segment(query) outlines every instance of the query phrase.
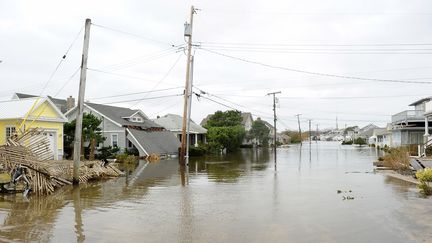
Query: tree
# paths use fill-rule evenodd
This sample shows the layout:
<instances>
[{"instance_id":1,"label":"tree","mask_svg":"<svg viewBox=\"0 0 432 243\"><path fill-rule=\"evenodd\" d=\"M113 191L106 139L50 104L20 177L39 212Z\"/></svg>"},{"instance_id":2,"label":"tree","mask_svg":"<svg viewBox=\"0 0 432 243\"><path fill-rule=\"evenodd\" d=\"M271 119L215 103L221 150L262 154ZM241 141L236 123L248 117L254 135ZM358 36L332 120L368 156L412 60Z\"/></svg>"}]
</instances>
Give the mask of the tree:
<instances>
[{"instance_id":1,"label":"tree","mask_svg":"<svg viewBox=\"0 0 432 243\"><path fill-rule=\"evenodd\" d=\"M359 137L355 139L353 143L356 144L360 145L361 146L366 144L366 140L363 138Z\"/></svg>"},{"instance_id":2,"label":"tree","mask_svg":"<svg viewBox=\"0 0 432 243\"><path fill-rule=\"evenodd\" d=\"M229 152L233 152L239 148L245 135L245 129L241 126L229 126L227 127L209 127L207 133L207 139L209 144L212 149L216 150L220 150L225 149Z\"/></svg>"},{"instance_id":3,"label":"tree","mask_svg":"<svg viewBox=\"0 0 432 243\"><path fill-rule=\"evenodd\" d=\"M211 115L205 126L206 128L209 127L221 127L234 126L241 125L242 119L241 112L239 111L233 110L229 110L224 112L220 111L215 112L213 115Z\"/></svg>"},{"instance_id":4,"label":"tree","mask_svg":"<svg viewBox=\"0 0 432 243\"><path fill-rule=\"evenodd\" d=\"M84 155L84 142L89 142L89 146L90 150L88 156L89 160L94 160L95 156L96 144L103 142L106 138L102 136L101 130L98 126L101 124L102 120L92 114L88 113L84 113L83 117L82 130L82 136L81 140L82 142L81 155ZM73 143L75 134L76 120L72 120L74 121L69 122L64 125L64 136L65 134L64 145L65 149L68 148L69 153L67 154L71 155L73 150Z\"/></svg>"},{"instance_id":5,"label":"tree","mask_svg":"<svg viewBox=\"0 0 432 243\"><path fill-rule=\"evenodd\" d=\"M225 112L219 111L215 112L208 120L205 126L208 129L207 134L207 138L209 146L212 150L221 150L226 149L228 153L234 151L239 148L245 135L245 129L241 124L242 120L241 111L230 110Z\"/></svg>"},{"instance_id":6,"label":"tree","mask_svg":"<svg viewBox=\"0 0 432 243\"><path fill-rule=\"evenodd\" d=\"M249 130L249 135L251 138L255 138L259 143L259 145L266 147L268 146L268 144L270 129L266 126L265 122L260 119L258 119L252 123L252 127L250 131Z\"/></svg>"}]
</instances>

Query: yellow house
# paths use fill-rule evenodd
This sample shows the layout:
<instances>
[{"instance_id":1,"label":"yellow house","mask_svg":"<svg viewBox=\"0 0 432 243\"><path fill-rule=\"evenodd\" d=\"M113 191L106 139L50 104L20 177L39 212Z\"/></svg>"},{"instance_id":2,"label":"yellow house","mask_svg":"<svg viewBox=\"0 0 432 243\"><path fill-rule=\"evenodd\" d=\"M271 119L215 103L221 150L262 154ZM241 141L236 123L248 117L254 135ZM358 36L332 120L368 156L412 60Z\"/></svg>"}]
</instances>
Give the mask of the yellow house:
<instances>
[{"instance_id":1,"label":"yellow house","mask_svg":"<svg viewBox=\"0 0 432 243\"><path fill-rule=\"evenodd\" d=\"M68 121L66 118L48 97L31 97L33 98L17 99L6 101L0 101L0 145L6 144L6 138L15 132L20 128L21 131L36 127L45 129L44 135L46 135L50 142L50 147L54 155L53 159L61 159L63 156L63 124Z\"/></svg>"}]
</instances>

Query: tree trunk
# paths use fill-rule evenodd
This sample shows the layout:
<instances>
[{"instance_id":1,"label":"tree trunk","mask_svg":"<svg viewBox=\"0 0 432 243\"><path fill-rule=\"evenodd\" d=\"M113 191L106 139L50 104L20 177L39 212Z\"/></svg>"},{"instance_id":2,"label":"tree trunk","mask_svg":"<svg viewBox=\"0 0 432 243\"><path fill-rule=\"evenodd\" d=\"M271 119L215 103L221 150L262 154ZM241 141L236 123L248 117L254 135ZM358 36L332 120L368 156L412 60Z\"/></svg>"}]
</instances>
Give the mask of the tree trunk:
<instances>
[{"instance_id":1,"label":"tree trunk","mask_svg":"<svg viewBox=\"0 0 432 243\"><path fill-rule=\"evenodd\" d=\"M84 153L85 155L85 149L84 145L85 139L84 141L84 136L82 136L81 139L81 156L80 154L81 160L84 160L85 158Z\"/></svg>"},{"instance_id":2,"label":"tree trunk","mask_svg":"<svg viewBox=\"0 0 432 243\"><path fill-rule=\"evenodd\" d=\"M90 142L90 149L89 160L92 161L95 159L95 155L96 139L94 138L92 138Z\"/></svg>"}]
</instances>

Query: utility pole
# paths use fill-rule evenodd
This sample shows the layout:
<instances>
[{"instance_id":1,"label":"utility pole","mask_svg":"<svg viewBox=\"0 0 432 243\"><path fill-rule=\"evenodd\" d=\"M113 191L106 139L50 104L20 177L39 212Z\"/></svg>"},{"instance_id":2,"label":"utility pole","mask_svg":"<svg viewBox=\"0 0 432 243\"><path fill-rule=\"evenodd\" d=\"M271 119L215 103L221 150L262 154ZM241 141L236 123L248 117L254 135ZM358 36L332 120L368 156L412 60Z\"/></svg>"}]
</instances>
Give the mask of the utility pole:
<instances>
[{"instance_id":1,"label":"utility pole","mask_svg":"<svg viewBox=\"0 0 432 243\"><path fill-rule=\"evenodd\" d=\"M336 115L336 130L338 130L338 117Z\"/></svg>"},{"instance_id":2,"label":"utility pole","mask_svg":"<svg viewBox=\"0 0 432 243\"><path fill-rule=\"evenodd\" d=\"M300 139L300 145L302 145L302 135L300 123L300 119L299 118L301 114L298 114L294 116L297 116L298 124L298 128Z\"/></svg>"},{"instance_id":3,"label":"utility pole","mask_svg":"<svg viewBox=\"0 0 432 243\"><path fill-rule=\"evenodd\" d=\"M185 165L186 143L186 125L187 121L186 121L188 102L189 87L190 71L191 64L192 38L193 20L193 16L195 12L195 10L194 6L191 6L190 18L190 22L189 23L185 23L185 29L184 36L189 38L188 39L187 48L188 51L187 56L186 79L185 83L184 98L183 124L182 125L182 135L180 152L179 157L179 164L183 166Z\"/></svg>"},{"instance_id":4,"label":"utility pole","mask_svg":"<svg viewBox=\"0 0 432 243\"><path fill-rule=\"evenodd\" d=\"M319 126L320 125L316 124L316 142L318 142L318 136L319 130Z\"/></svg>"},{"instance_id":5,"label":"utility pole","mask_svg":"<svg viewBox=\"0 0 432 243\"><path fill-rule=\"evenodd\" d=\"M309 142L311 145L311 137L312 139L311 132L311 121L309 118Z\"/></svg>"},{"instance_id":6,"label":"utility pole","mask_svg":"<svg viewBox=\"0 0 432 243\"><path fill-rule=\"evenodd\" d=\"M73 168L73 184L78 186L79 182L79 172L81 152L82 122L83 118L84 102L87 68L87 64L89 44L90 30L91 23L91 19L86 19L85 24L85 28L83 49L81 69L80 78L79 91L77 107L76 125L74 143L74 152L73 157L74 161Z\"/></svg>"},{"instance_id":7,"label":"utility pole","mask_svg":"<svg viewBox=\"0 0 432 243\"><path fill-rule=\"evenodd\" d=\"M190 136L190 121L191 111L192 97L193 77L194 57L195 56L191 56L191 61L190 80L188 90L188 104L187 119L186 138L186 153L185 157L186 161L186 165L189 165L189 156ZM194 135L197 136L197 134Z\"/></svg>"},{"instance_id":8,"label":"utility pole","mask_svg":"<svg viewBox=\"0 0 432 243\"><path fill-rule=\"evenodd\" d=\"M268 93L267 95L272 95L273 97L273 103L274 119L274 142L273 140L274 148L274 156L276 162L276 147L277 134L276 123L277 119L276 114L276 94L280 94L281 92L279 91L277 92Z\"/></svg>"}]
</instances>

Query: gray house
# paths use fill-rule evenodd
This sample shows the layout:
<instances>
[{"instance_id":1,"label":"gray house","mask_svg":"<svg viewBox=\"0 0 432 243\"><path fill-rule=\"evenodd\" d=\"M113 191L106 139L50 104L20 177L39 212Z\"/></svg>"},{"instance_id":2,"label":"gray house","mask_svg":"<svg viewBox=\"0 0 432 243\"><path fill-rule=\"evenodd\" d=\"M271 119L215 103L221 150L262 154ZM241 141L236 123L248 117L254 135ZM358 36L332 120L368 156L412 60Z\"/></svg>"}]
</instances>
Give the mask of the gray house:
<instances>
[{"instance_id":1,"label":"gray house","mask_svg":"<svg viewBox=\"0 0 432 243\"><path fill-rule=\"evenodd\" d=\"M138 149L140 156L147 156L154 154L170 156L174 156L178 155L178 150L180 144L175 135L149 119L141 110L134 110L127 108L91 103L86 102L84 105L84 112L93 114L102 120L101 126L102 134L106 139L99 147L106 146L119 147L121 150L134 148ZM65 114L69 121L75 120L77 113L75 107Z\"/></svg>"},{"instance_id":2,"label":"gray house","mask_svg":"<svg viewBox=\"0 0 432 243\"><path fill-rule=\"evenodd\" d=\"M167 115L153 119L153 121L168 130L175 134L177 138L181 141L183 121L182 117L178 115L172 114L167 114ZM206 143L206 138L207 130L193 121L191 119L189 130L189 139L190 145L197 147L199 143Z\"/></svg>"},{"instance_id":3,"label":"gray house","mask_svg":"<svg viewBox=\"0 0 432 243\"><path fill-rule=\"evenodd\" d=\"M398 146L409 145L413 147L413 151L417 145L423 144L424 140L425 130L425 103L429 102L431 99L430 97L419 100L409 105L410 106L414 107L414 109L402 111L392 116L392 146Z\"/></svg>"}]
</instances>

